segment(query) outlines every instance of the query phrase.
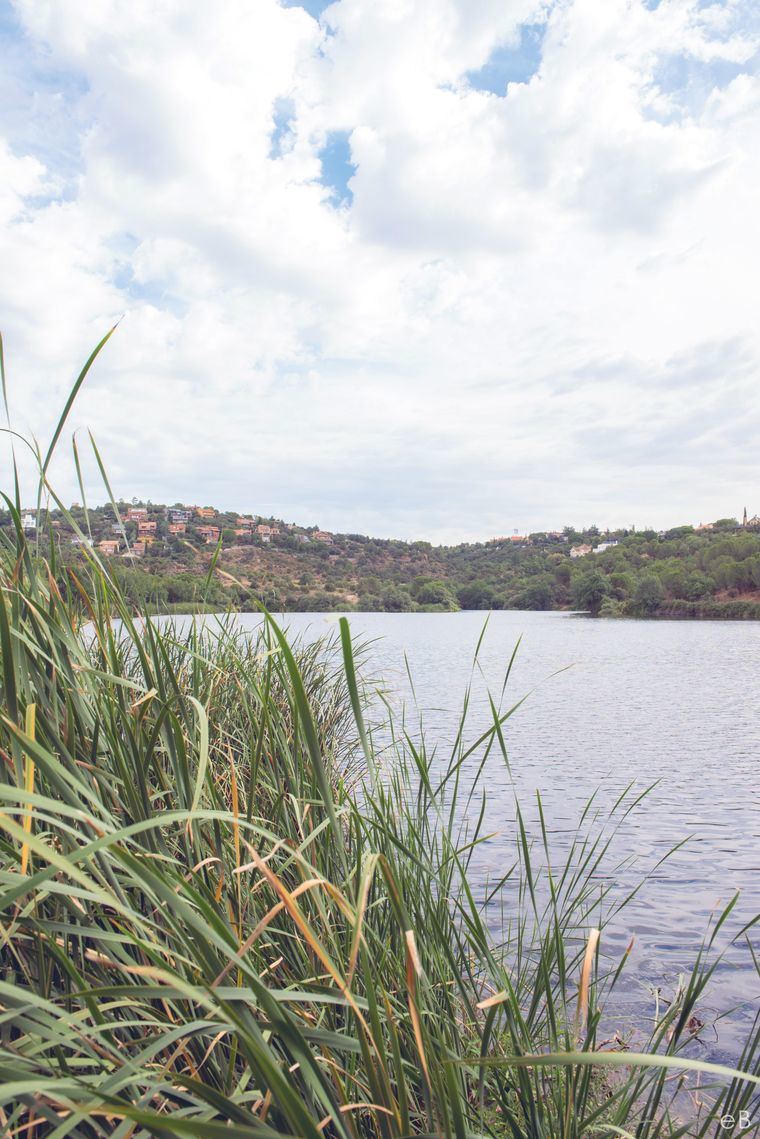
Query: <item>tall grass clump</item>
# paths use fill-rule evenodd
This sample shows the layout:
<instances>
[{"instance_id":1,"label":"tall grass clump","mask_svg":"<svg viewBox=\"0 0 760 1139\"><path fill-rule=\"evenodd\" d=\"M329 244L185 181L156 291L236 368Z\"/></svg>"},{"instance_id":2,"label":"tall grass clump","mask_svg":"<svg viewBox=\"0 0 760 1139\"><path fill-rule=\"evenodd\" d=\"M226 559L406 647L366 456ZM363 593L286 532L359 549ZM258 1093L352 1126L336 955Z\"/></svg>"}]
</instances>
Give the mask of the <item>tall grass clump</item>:
<instances>
[{"instance_id":1,"label":"tall grass clump","mask_svg":"<svg viewBox=\"0 0 760 1139\"><path fill-rule=\"evenodd\" d=\"M292 643L266 614L259 633L243 637L230 621L202 624L150 620L133 611L107 569L85 545L76 564L62 564L52 528L29 543L23 532L18 490L5 496L14 526L0 532L0 648L2 655L0 742L0 1134L30 1139L162 1136L449 1137L711 1136L726 1112L742 1119L733 1136L754 1134L753 1098L760 1083L760 1032L752 1032L737 1072L688 1059L689 1020L716 963L709 942L640 1055L601 1042L599 1021L622 969L602 956L598 931L620 903L598 880L612 834L586 818L562 862L551 853L543 818L535 846L517 810L514 863L484 893L475 889L472 860L484 835L484 756L503 749L507 712L494 702L491 728L468 742L466 714L449 754L429 748L390 716L380 729L370 714L360 665L344 621L339 643ZM700 1116L679 1123L672 1077L690 1066L704 1070ZM499 936L490 931L488 917L499 897L506 899ZM40 464L40 503L46 499L50 449ZM634 804L626 797L614 809L613 827Z\"/></svg>"}]
</instances>

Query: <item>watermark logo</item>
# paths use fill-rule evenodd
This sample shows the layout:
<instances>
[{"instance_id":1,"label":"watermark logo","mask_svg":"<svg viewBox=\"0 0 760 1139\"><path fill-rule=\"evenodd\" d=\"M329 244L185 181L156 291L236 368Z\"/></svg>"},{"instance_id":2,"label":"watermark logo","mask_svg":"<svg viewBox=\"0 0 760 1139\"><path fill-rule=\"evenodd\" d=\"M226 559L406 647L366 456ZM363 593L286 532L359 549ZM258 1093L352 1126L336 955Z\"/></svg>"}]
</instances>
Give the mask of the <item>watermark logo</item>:
<instances>
[{"instance_id":1,"label":"watermark logo","mask_svg":"<svg viewBox=\"0 0 760 1139\"><path fill-rule=\"evenodd\" d=\"M728 1113L720 1117L719 1124L723 1133L729 1133L736 1129L744 1129L749 1127L750 1123L750 1113L746 1110L742 1110L736 1115Z\"/></svg>"}]
</instances>

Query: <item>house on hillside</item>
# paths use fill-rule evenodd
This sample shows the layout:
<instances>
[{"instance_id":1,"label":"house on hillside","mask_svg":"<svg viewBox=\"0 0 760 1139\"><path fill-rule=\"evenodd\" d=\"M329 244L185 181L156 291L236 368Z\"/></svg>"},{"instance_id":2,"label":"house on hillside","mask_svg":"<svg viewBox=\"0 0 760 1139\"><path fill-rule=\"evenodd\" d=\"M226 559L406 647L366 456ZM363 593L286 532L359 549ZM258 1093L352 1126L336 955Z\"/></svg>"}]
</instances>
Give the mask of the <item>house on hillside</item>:
<instances>
[{"instance_id":1,"label":"house on hillside","mask_svg":"<svg viewBox=\"0 0 760 1139\"><path fill-rule=\"evenodd\" d=\"M527 543L529 539L525 536L519 535L512 535L508 538L510 542L517 544Z\"/></svg>"},{"instance_id":2,"label":"house on hillside","mask_svg":"<svg viewBox=\"0 0 760 1139\"><path fill-rule=\"evenodd\" d=\"M126 552L127 557L130 553L135 556L140 557L144 555L146 551L148 543L144 540L137 540L132 545L131 550Z\"/></svg>"},{"instance_id":3,"label":"house on hillside","mask_svg":"<svg viewBox=\"0 0 760 1139\"><path fill-rule=\"evenodd\" d=\"M279 536L280 532L279 527L268 525L270 524L259 524L256 528L256 533L263 542L269 542L272 537Z\"/></svg>"},{"instance_id":4,"label":"house on hillside","mask_svg":"<svg viewBox=\"0 0 760 1139\"><path fill-rule=\"evenodd\" d=\"M323 542L331 545L333 541L333 534L319 530L317 530L312 533L312 538L317 541Z\"/></svg>"},{"instance_id":5,"label":"house on hillside","mask_svg":"<svg viewBox=\"0 0 760 1139\"><path fill-rule=\"evenodd\" d=\"M192 510L187 508L170 508L167 512L167 517L170 523L174 523L177 524L190 522L192 515Z\"/></svg>"},{"instance_id":6,"label":"house on hillside","mask_svg":"<svg viewBox=\"0 0 760 1139\"><path fill-rule=\"evenodd\" d=\"M254 528L254 522L253 518L240 516L236 518L236 527L241 530L252 531Z\"/></svg>"},{"instance_id":7,"label":"house on hillside","mask_svg":"<svg viewBox=\"0 0 760 1139\"><path fill-rule=\"evenodd\" d=\"M217 512L215 508L207 507L195 507L195 515L201 519L212 519L216 517Z\"/></svg>"},{"instance_id":8,"label":"house on hillside","mask_svg":"<svg viewBox=\"0 0 760 1139\"><path fill-rule=\"evenodd\" d=\"M618 540L613 540L611 541L603 542L596 546L593 552L596 554L602 553L619 545Z\"/></svg>"},{"instance_id":9,"label":"house on hillside","mask_svg":"<svg viewBox=\"0 0 760 1139\"><path fill-rule=\"evenodd\" d=\"M34 513L26 512L22 518L22 528L25 533L33 533L36 529L36 517Z\"/></svg>"},{"instance_id":10,"label":"house on hillside","mask_svg":"<svg viewBox=\"0 0 760 1139\"><path fill-rule=\"evenodd\" d=\"M219 540L220 534L221 532L219 527L211 526L201 526L197 528L197 532L204 540L206 544L216 544Z\"/></svg>"},{"instance_id":11,"label":"house on hillside","mask_svg":"<svg viewBox=\"0 0 760 1139\"><path fill-rule=\"evenodd\" d=\"M143 537L147 535L156 535L157 525L156 521L140 520L137 525L138 536Z\"/></svg>"},{"instance_id":12,"label":"house on hillside","mask_svg":"<svg viewBox=\"0 0 760 1139\"><path fill-rule=\"evenodd\" d=\"M186 521L174 521L168 523L167 529L169 534L175 535L184 534L186 531Z\"/></svg>"},{"instance_id":13,"label":"house on hillside","mask_svg":"<svg viewBox=\"0 0 760 1139\"><path fill-rule=\"evenodd\" d=\"M695 532L706 532L711 531L715 528L713 523L709 523L705 524L700 523L700 525L695 528Z\"/></svg>"},{"instance_id":14,"label":"house on hillside","mask_svg":"<svg viewBox=\"0 0 760 1139\"><path fill-rule=\"evenodd\" d=\"M106 556L114 556L118 554L120 547L120 542L115 539L103 539L98 544L98 550Z\"/></svg>"},{"instance_id":15,"label":"house on hillside","mask_svg":"<svg viewBox=\"0 0 760 1139\"><path fill-rule=\"evenodd\" d=\"M591 553L593 548L588 544L581 544L570 548L570 558L577 558L585 556Z\"/></svg>"},{"instance_id":16,"label":"house on hillside","mask_svg":"<svg viewBox=\"0 0 760 1139\"><path fill-rule=\"evenodd\" d=\"M126 520L137 522L147 519L148 513L147 508L143 507L138 507L132 506L127 509L126 516Z\"/></svg>"}]
</instances>

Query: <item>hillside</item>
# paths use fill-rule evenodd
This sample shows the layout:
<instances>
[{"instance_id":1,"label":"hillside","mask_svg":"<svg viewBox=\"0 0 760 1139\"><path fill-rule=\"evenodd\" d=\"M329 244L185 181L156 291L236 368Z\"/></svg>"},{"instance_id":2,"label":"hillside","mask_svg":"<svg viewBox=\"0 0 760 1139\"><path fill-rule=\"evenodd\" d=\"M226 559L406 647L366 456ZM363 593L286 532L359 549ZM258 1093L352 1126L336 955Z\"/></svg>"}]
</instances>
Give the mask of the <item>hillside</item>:
<instances>
[{"instance_id":1,"label":"hillside","mask_svg":"<svg viewBox=\"0 0 760 1139\"><path fill-rule=\"evenodd\" d=\"M664 532L621 530L601 534L596 527L542 533L448 546L372 538L356 534L336 534L269 519L206 508L119 503L117 516L112 506L47 513L39 518L26 511L23 521L29 538L37 538L42 554L55 543L59 578L64 586L85 542L98 550L134 601L165 611L226 606L254 609L256 598L274 610L297 611L351 610L414 611L469 609L580 609L605 616L760 618L760 520L723 519L701 527L682 526ZM13 525L10 512L0 512L0 527Z\"/></svg>"}]
</instances>

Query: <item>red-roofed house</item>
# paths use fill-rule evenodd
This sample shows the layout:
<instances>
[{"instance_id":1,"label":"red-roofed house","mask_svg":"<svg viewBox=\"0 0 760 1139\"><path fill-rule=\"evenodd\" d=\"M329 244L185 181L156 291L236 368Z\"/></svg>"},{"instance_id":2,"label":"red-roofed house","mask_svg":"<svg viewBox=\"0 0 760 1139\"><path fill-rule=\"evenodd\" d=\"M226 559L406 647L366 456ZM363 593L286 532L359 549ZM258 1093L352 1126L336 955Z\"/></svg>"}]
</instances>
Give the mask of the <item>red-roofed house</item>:
<instances>
[{"instance_id":1,"label":"red-roofed house","mask_svg":"<svg viewBox=\"0 0 760 1139\"><path fill-rule=\"evenodd\" d=\"M220 528L212 526L202 526L197 529L198 534L203 538L206 544L216 544L218 541L221 533Z\"/></svg>"}]
</instances>

